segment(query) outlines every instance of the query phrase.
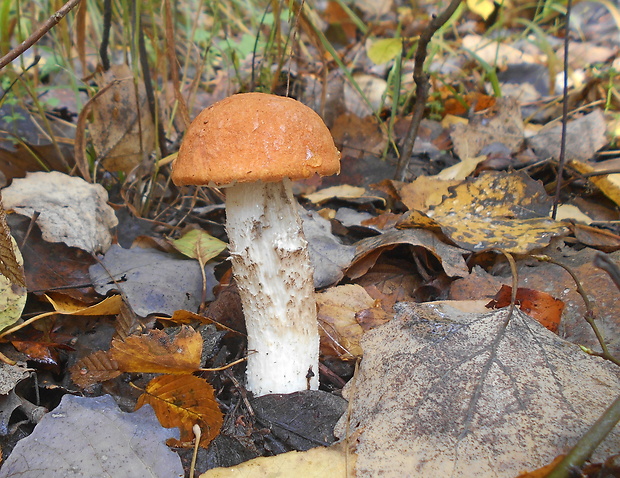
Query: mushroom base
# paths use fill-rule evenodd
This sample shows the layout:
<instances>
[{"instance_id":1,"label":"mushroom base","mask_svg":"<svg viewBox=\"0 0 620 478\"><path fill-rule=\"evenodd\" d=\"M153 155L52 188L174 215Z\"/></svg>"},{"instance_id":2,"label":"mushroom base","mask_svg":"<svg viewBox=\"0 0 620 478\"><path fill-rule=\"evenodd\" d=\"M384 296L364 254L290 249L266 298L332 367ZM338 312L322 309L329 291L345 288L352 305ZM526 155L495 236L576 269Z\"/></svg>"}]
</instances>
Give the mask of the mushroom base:
<instances>
[{"instance_id":1,"label":"mushroom base","mask_svg":"<svg viewBox=\"0 0 620 478\"><path fill-rule=\"evenodd\" d=\"M226 189L227 232L229 237L232 267L244 310L248 339L247 388L257 396L273 393L285 393L318 388L318 371L319 339L313 277L307 246L290 181L286 178L283 182L269 183L260 182L236 184Z\"/></svg>"}]
</instances>

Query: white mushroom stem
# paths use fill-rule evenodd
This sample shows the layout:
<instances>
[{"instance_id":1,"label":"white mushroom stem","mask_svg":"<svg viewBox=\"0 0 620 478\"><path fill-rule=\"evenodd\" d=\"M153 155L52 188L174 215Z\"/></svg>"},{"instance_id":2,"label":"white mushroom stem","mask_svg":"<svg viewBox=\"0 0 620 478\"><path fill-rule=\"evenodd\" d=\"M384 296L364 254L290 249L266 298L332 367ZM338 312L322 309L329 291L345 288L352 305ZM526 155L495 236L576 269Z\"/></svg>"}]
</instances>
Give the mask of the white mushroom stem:
<instances>
[{"instance_id":1,"label":"white mushroom stem","mask_svg":"<svg viewBox=\"0 0 620 478\"><path fill-rule=\"evenodd\" d=\"M247 388L257 396L273 393L290 393L303 390L318 388L318 367L319 341L316 304L314 294L313 273L309 258L308 250L290 180L279 182L238 183L226 189L227 232L229 239L233 273L239 290L245 317L248 339ZM307 378L310 369L314 376Z\"/></svg>"}]
</instances>

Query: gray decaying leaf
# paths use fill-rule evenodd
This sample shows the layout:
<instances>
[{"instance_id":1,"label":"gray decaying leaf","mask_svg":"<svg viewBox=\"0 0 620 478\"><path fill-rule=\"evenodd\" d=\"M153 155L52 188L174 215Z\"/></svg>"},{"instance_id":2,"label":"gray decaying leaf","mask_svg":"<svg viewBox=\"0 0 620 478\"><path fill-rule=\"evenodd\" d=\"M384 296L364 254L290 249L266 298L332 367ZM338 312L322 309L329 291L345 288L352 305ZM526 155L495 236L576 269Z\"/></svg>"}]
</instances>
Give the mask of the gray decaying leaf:
<instances>
[{"instance_id":1,"label":"gray decaying leaf","mask_svg":"<svg viewBox=\"0 0 620 478\"><path fill-rule=\"evenodd\" d=\"M513 477L524 470L537 468L550 462L559 454L566 453L620 393L620 369L603 359L586 355L575 345L561 339L516 309L510 320L506 309L484 314L464 313L446 303L400 303L394 320L367 333L362 340L364 355L357 378L348 384L346 391L351 402L348 425L346 413L339 422L336 432L341 438L347 433L358 438L357 477L402 477L404 470L415 477ZM608 456L620 449L620 430L615 430L599 448L593 459Z\"/></svg>"},{"instance_id":2,"label":"gray decaying leaf","mask_svg":"<svg viewBox=\"0 0 620 478\"><path fill-rule=\"evenodd\" d=\"M96 264L89 268L90 276L96 291L101 294L105 294L110 290L122 290L134 312L141 316L157 313L171 315L178 309L196 311L200 304L202 293L202 278L198 261L183 258L153 249L142 249L138 247L130 249L124 249L117 245L113 245L101 261L102 265ZM207 300L214 300L212 289L217 282L213 273L214 265L208 264L205 269L207 278ZM112 281L110 275L116 280L117 284Z\"/></svg>"},{"instance_id":3,"label":"gray decaying leaf","mask_svg":"<svg viewBox=\"0 0 620 478\"><path fill-rule=\"evenodd\" d=\"M133 413L123 413L109 395L93 398L77 397L66 394L58 407L46 415L36 427L33 433L19 442L0 470L0 478L19 477L50 477L85 476L150 477L172 478L185 476L179 456L165 445L165 440L171 437L178 437L178 430L165 429L159 424L151 407L146 406Z\"/></svg>"},{"instance_id":4,"label":"gray decaying leaf","mask_svg":"<svg viewBox=\"0 0 620 478\"><path fill-rule=\"evenodd\" d=\"M603 114L599 109L577 119L568 122L566 136L566 159L585 161L592 158L597 151L607 144L605 119ZM527 141L534 150L540 159L551 157L559 159L562 129L561 124L554 124L543 128L534 136Z\"/></svg>"},{"instance_id":5,"label":"gray decaying leaf","mask_svg":"<svg viewBox=\"0 0 620 478\"><path fill-rule=\"evenodd\" d=\"M40 214L36 222L40 226L43 239L49 242L63 242L70 246L77 247L92 253L104 252L109 248L112 241L111 229L116 226L118 222L113 209L107 204L108 194L101 185L88 183L81 178L69 176L56 171L28 173L26 178L15 179L11 185L3 190L4 206L30 218L35 212Z\"/></svg>"},{"instance_id":6,"label":"gray decaying leaf","mask_svg":"<svg viewBox=\"0 0 620 478\"><path fill-rule=\"evenodd\" d=\"M314 282L315 288L323 288L338 282L344 275L343 270L349 266L355 253L355 247L342 244L338 238L332 234L330 223L315 212L307 211L300 207L299 211L303 221L303 230L306 238L309 244L309 253L314 271Z\"/></svg>"}]
</instances>

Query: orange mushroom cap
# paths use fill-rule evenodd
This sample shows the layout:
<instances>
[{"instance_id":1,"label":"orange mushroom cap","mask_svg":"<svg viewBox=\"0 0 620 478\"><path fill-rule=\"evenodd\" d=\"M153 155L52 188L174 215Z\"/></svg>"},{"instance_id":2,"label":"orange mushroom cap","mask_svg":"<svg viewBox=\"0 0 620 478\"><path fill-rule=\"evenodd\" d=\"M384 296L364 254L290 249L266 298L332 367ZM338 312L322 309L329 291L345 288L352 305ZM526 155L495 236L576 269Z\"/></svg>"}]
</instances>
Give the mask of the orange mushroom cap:
<instances>
[{"instance_id":1,"label":"orange mushroom cap","mask_svg":"<svg viewBox=\"0 0 620 478\"><path fill-rule=\"evenodd\" d=\"M227 186L239 182L275 182L287 178L294 180L310 177L316 173L320 175L330 175L340 172L340 154L334 144L332 136L319 115L310 108L294 99L261 93L246 93L231 96L202 111L189 126L173 166L172 178L175 185L200 185Z\"/></svg>"}]
</instances>

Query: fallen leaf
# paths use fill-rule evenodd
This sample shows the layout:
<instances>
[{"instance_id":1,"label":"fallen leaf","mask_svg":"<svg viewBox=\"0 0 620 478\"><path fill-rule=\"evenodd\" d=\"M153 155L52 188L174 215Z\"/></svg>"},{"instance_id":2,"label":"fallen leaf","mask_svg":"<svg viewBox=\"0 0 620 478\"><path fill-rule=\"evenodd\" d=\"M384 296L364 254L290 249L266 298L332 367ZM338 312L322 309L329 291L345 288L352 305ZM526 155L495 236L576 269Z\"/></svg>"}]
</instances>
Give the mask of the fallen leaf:
<instances>
[{"instance_id":1,"label":"fallen leaf","mask_svg":"<svg viewBox=\"0 0 620 478\"><path fill-rule=\"evenodd\" d=\"M136 405L137 410L145 404L151 404L160 422L164 427L178 427L181 433L180 440L173 439L169 440L169 446L191 446L194 436L192 429L196 423L200 426L202 433L199 445L205 448L218 435L223 422L223 416L215 399L213 387L205 380L193 375L162 375L150 381L145 391L139 398Z\"/></svg>"},{"instance_id":2,"label":"fallen leaf","mask_svg":"<svg viewBox=\"0 0 620 478\"><path fill-rule=\"evenodd\" d=\"M118 365L111 357L110 351L103 351L99 350L77 361L69 370L73 382L82 389L86 389L97 383L103 382L117 377L123 373L118 369Z\"/></svg>"},{"instance_id":3,"label":"fallen leaf","mask_svg":"<svg viewBox=\"0 0 620 478\"><path fill-rule=\"evenodd\" d=\"M110 69L97 76L97 82L101 88L110 85L104 93L93 100L92 119L89 130L96 153L104 168L109 171L122 171L128 174L133 169L153 150L155 143L155 128L150 110L147 102L144 83L140 80L134 82L134 76L129 66L122 64L112 65ZM137 92L139 100L135 98Z\"/></svg>"},{"instance_id":4,"label":"fallen leaf","mask_svg":"<svg viewBox=\"0 0 620 478\"><path fill-rule=\"evenodd\" d=\"M99 264L92 265L89 270L92 283L98 293L105 294L111 290L121 289L127 298L129 304L135 313L144 317L153 313L172 315L178 309L197 310L201 302L202 288L202 278L198 262L187 259L179 259L173 255L150 249L133 248L126 250L115 244L109 250ZM207 276L207 300L213 300L212 289L217 282L213 273L214 265L208 264L205 269ZM117 283L112 282L113 277Z\"/></svg>"},{"instance_id":5,"label":"fallen leaf","mask_svg":"<svg viewBox=\"0 0 620 478\"><path fill-rule=\"evenodd\" d=\"M568 162L567 165L581 174L599 173L600 175L596 175L589 178L589 180L597 186L601 191L604 194L617 205L620 205L620 174L617 173L604 175L600 173L609 170L615 170L614 166L618 167L615 161L612 166L607 164L609 162L596 163L589 161L575 159Z\"/></svg>"},{"instance_id":6,"label":"fallen leaf","mask_svg":"<svg viewBox=\"0 0 620 478\"><path fill-rule=\"evenodd\" d=\"M556 333L558 330L564 305L562 301L554 298L549 294L531 289L525 288L518 288L516 295L516 305L525 313L539 322L539 323L552 332ZM508 307L511 303L512 287L503 284L501 288L492 300L486 306L487 308L498 309Z\"/></svg>"},{"instance_id":7,"label":"fallen leaf","mask_svg":"<svg viewBox=\"0 0 620 478\"><path fill-rule=\"evenodd\" d=\"M272 394L251 398L250 405L254 411L257 422L269 430L273 437L289 448L297 450L306 450L321 444L326 446L337 441L332 432L335 425L347 408L347 402L340 396L321 390L304 390L287 394Z\"/></svg>"},{"instance_id":8,"label":"fallen leaf","mask_svg":"<svg viewBox=\"0 0 620 478\"><path fill-rule=\"evenodd\" d=\"M366 192L364 188L347 185L334 186L322 189L313 193L303 195L304 198L315 204L320 204L331 199L344 199L359 198L363 196Z\"/></svg>"},{"instance_id":9,"label":"fallen leaf","mask_svg":"<svg viewBox=\"0 0 620 478\"><path fill-rule=\"evenodd\" d=\"M456 124L452 130L451 137L456 154L462 159L473 158L480 155L483 148L497 142L502 144L514 153L522 146L524 139L524 128L521 114L517 100L510 98L498 98L496 104L482 114L476 114L468 124Z\"/></svg>"},{"instance_id":10,"label":"fallen leaf","mask_svg":"<svg viewBox=\"0 0 620 478\"><path fill-rule=\"evenodd\" d=\"M321 340L321 355L336 356L343 360L351 360L362 356L362 351L359 342L363 334L363 330L356 320L357 313L374 306L374 299L359 285L348 284L330 288L323 292L316 295L318 310L319 329Z\"/></svg>"},{"instance_id":11,"label":"fallen leaf","mask_svg":"<svg viewBox=\"0 0 620 478\"><path fill-rule=\"evenodd\" d=\"M409 210L416 210L424 212L428 211L430 207L438 205L442 202L444 197L449 195L449 188L461 183L461 180L448 180L442 179L436 176L418 176L413 182L406 184L400 188L399 193L402 201Z\"/></svg>"},{"instance_id":12,"label":"fallen leaf","mask_svg":"<svg viewBox=\"0 0 620 478\"><path fill-rule=\"evenodd\" d=\"M180 238L169 242L180 252L188 257L199 260L204 264L218 255L228 247L226 243L212 236L205 231L197 229L192 229Z\"/></svg>"},{"instance_id":13,"label":"fallen leaf","mask_svg":"<svg viewBox=\"0 0 620 478\"><path fill-rule=\"evenodd\" d=\"M480 16L486 21L494 11L496 7L495 3L491 0L467 0L466 3L468 9L474 13Z\"/></svg>"},{"instance_id":14,"label":"fallen leaf","mask_svg":"<svg viewBox=\"0 0 620 478\"><path fill-rule=\"evenodd\" d=\"M341 151L342 157L346 158L347 156L358 157L368 154L377 156L381 155L387 144L387 139L378 122L374 116L367 116L365 119L355 114L347 113L337 117L331 130L335 142Z\"/></svg>"},{"instance_id":15,"label":"fallen leaf","mask_svg":"<svg viewBox=\"0 0 620 478\"><path fill-rule=\"evenodd\" d=\"M117 315L120 311L122 300L121 295L113 295L102 300L98 304L86 305L76 300L64 295L51 293L45 296L53 307L56 313L65 315L86 316L111 315Z\"/></svg>"},{"instance_id":16,"label":"fallen leaf","mask_svg":"<svg viewBox=\"0 0 620 478\"><path fill-rule=\"evenodd\" d=\"M380 38L378 39L368 39L366 43L366 49L368 57L371 61L377 65L389 62L398 56L402 52L403 38Z\"/></svg>"},{"instance_id":17,"label":"fallen leaf","mask_svg":"<svg viewBox=\"0 0 620 478\"><path fill-rule=\"evenodd\" d=\"M552 202L546 193L541 183L535 181L522 172L500 172L486 171L476 178L470 179L452 189L452 194L428 213L431 219L439 225L443 233L459 246L472 251L481 251L487 249L500 249L514 253L523 253L546 246L552 238L568 233L566 226L549 218Z\"/></svg>"},{"instance_id":18,"label":"fallen leaf","mask_svg":"<svg viewBox=\"0 0 620 478\"><path fill-rule=\"evenodd\" d=\"M565 149L566 161L586 161L592 158L597 151L607 144L605 120L604 115L598 108L590 113L581 117L568 122L566 128L566 145ZM548 157L559 158L562 132L562 124L553 123L544 127L534 136L528 139L528 145L535 151L539 158L543 159Z\"/></svg>"},{"instance_id":19,"label":"fallen leaf","mask_svg":"<svg viewBox=\"0 0 620 478\"><path fill-rule=\"evenodd\" d=\"M16 385L21 381L29 377L32 370L26 366L26 362L18 362L13 365L0 361L0 395L5 395L15 388Z\"/></svg>"},{"instance_id":20,"label":"fallen leaf","mask_svg":"<svg viewBox=\"0 0 620 478\"><path fill-rule=\"evenodd\" d=\"M259 457L229 468L214 468L200 475L200 478L288 478L294 476L298 476L306 478L324 478L328 477L341 478L355 478L355 453L347 453L341 444L329 447L317 447L303 452L293 451L269 457Z\"/></svg>"},{"instance_id":21,"label":"fallen leaf","mask_svg":"<svg viewBox=\"0 0 620 478\"><path fill-rule=\"evenodd\" d=\"M605 252L613 252L620 249L620 236L604 229L578 224L573 224L571 228L576 239L583 244Z\"/></svg>"},{"instance_id":22,"label":"fallen leaf","mask_svg":"<svg viewBox=\"0 0 620 478\"><path fill-rule=\"evenodd\" d=\"M463 258L463 250L443 243L432 232L420 229L389 230L383 234L363 239L357 242L355 255L347 272L347 276L353 279L361 277L371 268L382 251L404 243L425 248L440 261L447 275L451 277L468 275L468 269ZM367 256L371 260L364 260Z\"/></svg>"},{"instance_id":23,"label":"fallen leaf","mask_svg":"<svg viewBox=\"0 0 620 478\"><path fill-rule=\"evenodd\" d=\"M5 208L32 218L36 211L39 215L36 221L42 232L43 239L49 242L63 242L68 245L80 248L91 253L104 252L110 247L112 240L111 229L117 225L118 221L112 208L107 204L108 196L107 192L101 185L88 183L81 178L64 174L56 171L28 173L26 177L15 179L11 185L3 190L3 196Z\"/></svg>"},{"instance_id":24,"label":"fallen leaf","mask_svg":"<svg viewBox=\"0 0 620 478\"><path fill-rule=\"evenodd\" d=\"M403 470L416 470L416 477L483 477L512 478L524 470L540 467L570 449L620 393L620 376L618 367L605 360L585 354L579 347L563 340L517 309L510 318L505 310L482 314L464 313L446 302L424 304L404 303L397 305L397 316L391 321L364 334L361 344L364 350L364 358L355 379L347 384L343 393L349 400L349 412L342 417L336 428L336 435L345 440L345 434L358 440L356 477L402 477ZM592 456L596 460L616 452L620 446L620 430L614 430Z\"/></svg>"},{"instance_id":25,"label":"fallen leaf","mask_svg":"<svg viewBox=\"0 0 620 478\"><path fill-rule=\"evenodd\" d=\"M0 265L2 265L2 272L0 272L0 330L1 330L15 323L21 316L26 303L27 295L27 290L24 280L23 259L15 241L9 232L8 237L0 233ZM3 226L0 221L0 230ZM0 210L3 209L0 202Z\"/></svg>"},{"instance_id":26,"label":"fallen leaf","mask_svg":"<svg viewBox=\"0 0 620 478\"><path fill-rule=\"evenodd\" d=\"M40 229L36 224L30 229L30 219L18 214L11 214L8 218L12 233L19 244L25 243L21 251L24 258L24 266L27 282L30 292L41 293L54 289L61 288L64 294L83 302L96 302L99 298L90 285L91 281L88 272L89 266L96 262L90 253L76 247L70 247L63 243L51 243L43 240Z\"/></svg>"},{"instance_id":27,"label":"fallen leaf","mask_svg":"<svg viewBox=\"0 0 620 478\"><path fill-rule=\"evenodd\" d=\"M0 275L7 279L9 283L22 288L26 288L25 276L23 266L23 259L7 223L5 211L3 205L1 191L0 194Z\"/></svg>"},{"instance_id":28,"label":"fallen leaf","mask_svg":"<svg viewBox=\"0 0 620 478\"><path fill-rule=\"evenodd\" d=\"M171 335L162 330L151 330L146 334L129 336L123 342L117 339L113 340L110 352L110 358L118 364L118 369L124 372L150 373L187 374L199 370L200 365L203 341L201 335L190 327L182 326L179 332L175 335Z\"/></svg>"},{"instance_id":29,"label":"fallen leaf","mask_svg":"<svg viewBox=\"0 0 620 478\"><path fill-rule=\"evenodd\" d=\"M307 241L311 263L314 270L313 275L315 289L323 288L338 282L342 279L345 270L350 264L356 249L350 245L346 245L336 236L332 233L330 222L321 217L317 212L304 210L300 214L303 224L303 230Z\"/></svg>"},{"instance_id":30,"label":"fallen leaf","mask_svg":"<svg viewBox=\"0 0 620 478\"><path fill-rule=\"evenodd\" d=\"M162 428L150 407L133 413L123 413L110 395L91 398L73 396L68 394L63 397L59 406L44 416L31 435L19 441L0 469L0 478L35 476L111 476L126 477L183 478L184 472L179 456L163 443L170 436L178 435L178 431Z\"/></svg>"},{"instance_id":31,"label":"fallen leaf","mask_svg":"<svg viewBox=\"0 0 620 478\"><path fill-rule=\"evenodd\" d=\"M365 119L372 116L374 113L379 111L382 106L389 106L391 103L391 97L385 94L388 86L387 81L383 78L376 75L359 72L353 74L353 79L365 97L361 96L359 91L349 82L344 82L344 101L347 112L358 118Z\"/></svg>"},{"instance_id":32,"label":"fallen leaf","mask_svg":"<svg viewBox=\"0 0 620 478\"><path fill-rule=\"evenodd\" d=\"M498 40L473 34L469 34L462 38L462 47L465 51L469 50L474 53L477 57L496 68L501 68L511 63L535 63L544 62L545 59L542 54L536 55L524 52L512 46Z\"/></svg>"}]
</instances>

